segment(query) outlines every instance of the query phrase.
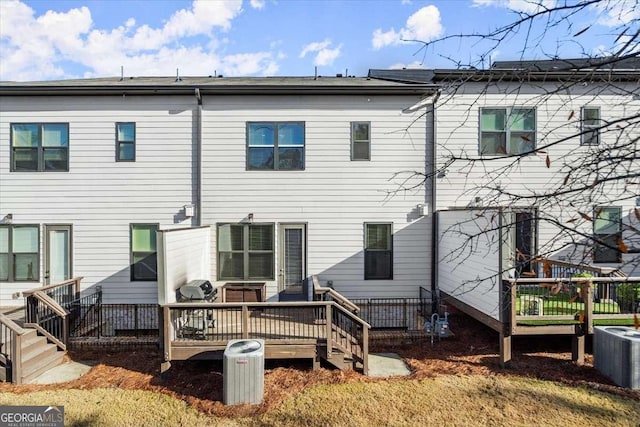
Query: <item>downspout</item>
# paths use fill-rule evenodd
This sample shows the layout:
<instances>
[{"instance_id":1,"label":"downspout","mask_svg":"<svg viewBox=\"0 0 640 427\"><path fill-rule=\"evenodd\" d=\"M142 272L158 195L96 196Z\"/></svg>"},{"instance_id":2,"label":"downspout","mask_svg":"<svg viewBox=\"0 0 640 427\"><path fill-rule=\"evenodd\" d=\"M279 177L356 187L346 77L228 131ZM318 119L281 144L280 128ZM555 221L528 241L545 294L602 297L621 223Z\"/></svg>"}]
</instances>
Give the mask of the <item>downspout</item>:
<instances>
[{"instance_id":1,"label":"downspout","mask_svg":"<svg viewBox=\"0 0 640 427\"><path fill-rule=\"evenodd\" d=\"M196 126L195 133L195 141L196 145L195 150L195 186L194 190L195 195L196 219L194 226L202 226L202 208L201 204L202 196L202 122L202 97L199 88L195 88L195 95L197 103L197 107L195 113Z\"/></svg>"},{"instance_id":2,"label":"downspout","mask_svg":"<svg viewBox=\"0 0 640 427\"><path fill-rule=\"evenodd\" d=\"M431 177L431 201L432 223L432 237L431 241L432 245L431 273L432 309L432 313L438 313L439 298L437 285L438 277L438 222L436 188L436 168L437 164L436 139L437 134L436 125L436 108L441 92L439 88L434 97L432 105L431 122L431 133L432 153Z\"/></svg>"}]
</instances>

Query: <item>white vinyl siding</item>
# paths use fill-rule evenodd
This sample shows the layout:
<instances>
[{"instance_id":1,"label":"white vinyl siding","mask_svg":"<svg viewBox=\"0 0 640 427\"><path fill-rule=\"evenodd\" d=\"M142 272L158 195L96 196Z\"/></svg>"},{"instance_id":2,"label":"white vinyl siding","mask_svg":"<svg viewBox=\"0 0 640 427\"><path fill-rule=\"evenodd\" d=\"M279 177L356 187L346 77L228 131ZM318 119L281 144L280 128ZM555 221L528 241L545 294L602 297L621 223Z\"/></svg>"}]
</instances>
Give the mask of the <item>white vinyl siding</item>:
<instances>
[{"instance_id":1,"label":"white vinyl siding","mask_svg":"<svg viewBox=\"0 0 640 427\"><path fill-rule=\"evenodd\" d=\"M436 178L437 198L437 209L460 208L479 203L484 206L498 206L510 204L506 197L490 197L488 186L499 184L508 191L530 195L561 186L567 175L561 171L565 164L580 164L590 146L578 146L578 136L581 132L580 111L584 105L599 105L602 123L615 121L640 111L640 99L634 99L630 94L635 86L621 83L620 89L602 90L569 96L564 92L550 94L558 88L552 83L537 85L503 82L489 87L484 83L467 83L454 96L443 95L438 102L436 123L437 133L437 169L444 168L445 172ZM462 161L448 164L451 155L475 153L481 108L508 108L514 105L536 109L536 148L542 152L518 158L517 167L508 167L515 159L499 157L473 163ZM592 262L590 245L567 249L568 240L557 239L559 228L545 221L538 223L538 247L541 253L579 262ZM578 230L588 236L592 233L592 223L581 219L578 209L566 209L551 205L544 209L541 214L554 216L562 225L575 218L585 224ZM621 201L623 222L634 224L635 197L629 197ZM600 137L600 146L614 145L619 133L602 131ZM622 254L624 272L640 274L637 263L624 263L637 255ZM608 195L606 190L600 194L601 198L579 208L582 213L590 214L594 204L606 204ZM625 138L638 138L638 126L626 126ZM632 242L633 232L623 231L623 237L628 247L636 247L639 241ZM495 171L503 169L509 173L496 179ZM525 199L518 202L518 206L525 206L529 201ZM565 139L563 142L546 147L550 143ZM610 263L612 267L621 267L616 263ZM547 95L539 97L542 89Z\"/></svg>"},{"instance_id":2,"label":"white vinyl siding","mask_svg":"<svg viewBox=\"0 0 640 427\"><path fill-rule=\"evenodd\" d=\"M142 96L124 96L77 97L69 96L47 97L3 97L0 107L0 219L11 212L14 223L40 224L73 224L73 259L74 275L83 276L82 289L101 285L106 302L129 302L152 303L157 301L157 282L130 282L130 223L158 223L162 229L193 224L180 213L183 205L195 203L193 191L193 127L196 102L192 96ZM69 173L10 173L10 123L33 123L69 123ZM115 162L114 128L117 122L136 122L136 162ZM11 298L14 293L35 287L34 283L28 284L0 282L0 305L21 305L24 300ZM43 284L44 239L41 233L39 282Z\"/></svg>"},{"instance_id":3,"label":"white vinyl siding","mask_svg":"<svg viewBox=\"0 0 640 427\"><path fill-rule=\"evenodd\" d=\"M318 274L322 286L331 280L335 289L351 298L384 297L419 297L419 286L430 288L431 216L416 216L416 205L430 201L430 191L421 184L423 178L415 176L407 182L416 187L404 192L400 186L406 177L394 179L394 174L406 170L424 171L427 159L426 119L420 118L424 111L403 115L402 110L420 100L417 96L221 96L203 99L203 224L247 222L251 213L254 223L305 223L307 227L307 275ZM247 122L305 122L305 171L246 171L245 158L246 147L245 132ZM364 281L364 222L393 222L394 260L393 280ZM376 142L375 154L369 162L351 162L350 143L351 122L371 122L371 139ZM267 297L272 300L277 292L277 279L267 281ZM279 242L275 242L277 266L279 261ZM212 277L217 277L217 265L212 265Z\"/></svg>"}]
</instances>

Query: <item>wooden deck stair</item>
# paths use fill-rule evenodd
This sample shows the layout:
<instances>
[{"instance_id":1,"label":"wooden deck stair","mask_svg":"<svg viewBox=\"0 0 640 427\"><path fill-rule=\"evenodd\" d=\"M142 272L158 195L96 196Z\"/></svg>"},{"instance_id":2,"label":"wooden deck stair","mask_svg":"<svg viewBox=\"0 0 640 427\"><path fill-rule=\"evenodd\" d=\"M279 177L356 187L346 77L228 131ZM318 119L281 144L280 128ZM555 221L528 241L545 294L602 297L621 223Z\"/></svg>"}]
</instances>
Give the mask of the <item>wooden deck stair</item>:
<instances>
[{"instance_id":1,"label":"wooden deck stair","mask_svg":"<svg viewBox=\"0 0 640 427\"><path fill-rule=\"evenodd\" d=\"M39 335L35 329L29 328L23 328L26 332L22 335L21 348L21 368L19 376L16 382L20 384L30 383L41 374L62 363L65 355L65 351L59 351L57 346L48 342L47 338ZM12 344L10 340L6 342L0 343L0 381L12 381L11 365L16 366L4 356L4 349Z\"/></svg>"}]
</instances>

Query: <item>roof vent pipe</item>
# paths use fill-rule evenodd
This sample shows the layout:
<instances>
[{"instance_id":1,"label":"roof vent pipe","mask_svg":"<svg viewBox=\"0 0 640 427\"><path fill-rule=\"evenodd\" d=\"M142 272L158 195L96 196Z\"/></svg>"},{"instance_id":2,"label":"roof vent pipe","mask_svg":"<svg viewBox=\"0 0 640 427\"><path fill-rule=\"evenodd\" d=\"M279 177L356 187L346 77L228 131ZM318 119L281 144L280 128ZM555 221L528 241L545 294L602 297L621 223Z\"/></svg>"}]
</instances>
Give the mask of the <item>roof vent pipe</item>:
<instances>
[{"instance_id":1,"label":"roof vent pipe","mask_svg":"<svg viewBox=\"0 0 640 427\"><path fill-rule=\"evenodd\" d=\"M121 74L120 81L123 81L124 79L124 67L125 66L121 65Z\"/></svg>"},{"instance_id":2,"label":"roof vent pipe","mask_svg":"<svg viewBox=\"0 0 640 427\"><path fill-rule=\"evenodd\" d=\"M175 81L177 82L182 81L182 80L179 74L179 70L180 69L176 68L176 79Z\"/></svg>"}]
</instances>

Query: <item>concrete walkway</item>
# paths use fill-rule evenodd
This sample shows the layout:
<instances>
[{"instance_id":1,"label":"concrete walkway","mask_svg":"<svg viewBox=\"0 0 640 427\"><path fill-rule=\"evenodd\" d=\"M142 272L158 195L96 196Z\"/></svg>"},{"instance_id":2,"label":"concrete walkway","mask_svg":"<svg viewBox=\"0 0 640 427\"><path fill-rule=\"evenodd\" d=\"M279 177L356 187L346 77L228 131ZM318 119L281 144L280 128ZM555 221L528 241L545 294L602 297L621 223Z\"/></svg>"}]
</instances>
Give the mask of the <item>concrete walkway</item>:
<instances>
[{"instance_id":1,"label":"concrete walkway","mask_svg":"<svg viewBox=\"0 0 640 427\"><path fill-rule=\"evenodd\" d=\"M397 353L370 353L368 360L369 370L368 375L372 377L406 376L411 374L411 371Z\"/></svg>"},{"instance_id":2,"label":"concrete walkway","mask_svg":"<svg viewBox=\"0 0 640 427\"><path fill-rule=\"evenodd\" d=\"M50 384L67 382L79 378L88 372L96 363L86 361L80 362L71 361L59 365L43 373L29 383L32 384Z\"/></svg>"}]
</instances>

